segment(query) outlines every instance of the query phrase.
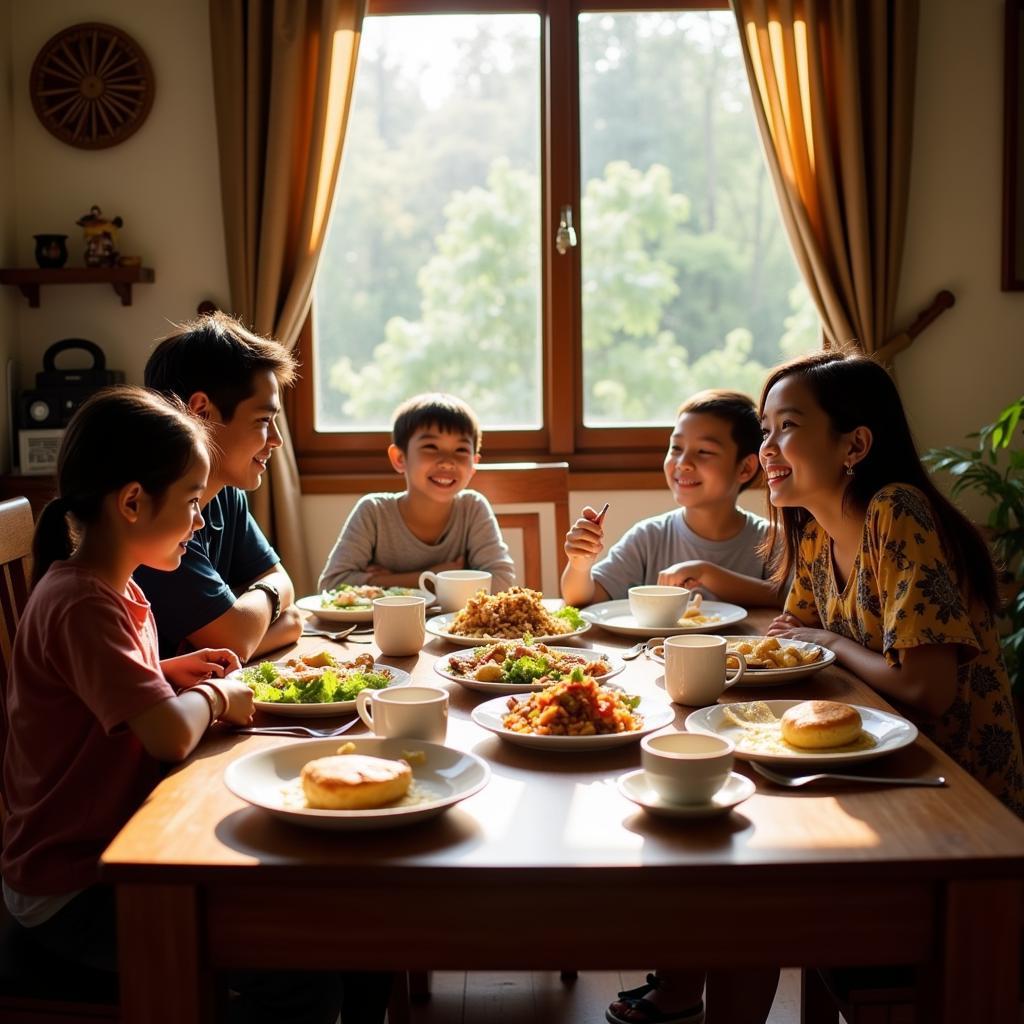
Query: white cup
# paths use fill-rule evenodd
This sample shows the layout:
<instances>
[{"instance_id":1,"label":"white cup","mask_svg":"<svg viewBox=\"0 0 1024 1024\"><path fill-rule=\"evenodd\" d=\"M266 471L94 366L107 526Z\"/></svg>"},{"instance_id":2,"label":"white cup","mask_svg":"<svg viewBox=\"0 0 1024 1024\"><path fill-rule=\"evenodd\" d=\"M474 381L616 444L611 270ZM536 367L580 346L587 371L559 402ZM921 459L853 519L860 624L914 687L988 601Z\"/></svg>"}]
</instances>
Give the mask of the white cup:
<instances>
[{"instance_id":1,"label":"white cup","mask_svg":"<svg viewBox=\"0 0 1024 1024\"><path fill-rule=\"evenodd\" d=\"M426 599L419 596L388 596L373 600L373 617L374 639L382 654L393 656L406 656L418 653L425 641L425 617Z\"/></svg>"},{"instance_id":2,"label":"white cup","mask_svg":"<svg viewBox=\"0 0 1024 1024\"><path fill-rule=\"evenodd\" d=\"M492 579L491 572L472 570L447 570L440 573L429 571L421 573L418 583L419 588L435 595L442 611L447 612L462 609L476 592L482 589L490 594Z\"/></svg>"},{"instance_id":3,"label":"white cup","mask_svg":"<svg viewBox=\"0 0 1024 1024\"><path fill-rule=\"evenodd\" d=\"M726 738L695 733L677 732L645 736L641 742L642 763L649 784L663 799L682 804L706 804L724 785L733 768L734 744Z\"/></svg>"},{"instance_id":4,"label":"white cup","mask_svg":"<svg viewBox=\"0 0 1024 1024\"><path fill-rule=\"evenodd\" d=\"M652 585L629 587L628 596L630 611L637 624L642 627L668 627L678 623L689 603L690 591L683 587Z\"/></svg>"},{"instance_id":5,"label":"white cup","mask_svg":"<svg viewBox=\"0 0 1024 1024\"><path fill-rule=\"evenodd\" d=\"M449 705L449 693L444 689L428 686L409 686L392 689L364 690L357 695L356 704L358 715L371 731L379 737L417 739L440 743L445 742Z\"/></svg>"},{"instance_id":6,"label":"white cup","mask_svg":"<svg viewBox=\"0 0 1024 1024\"><path fill-rule=\"evenodd\" d=\"M712 635L686 634L665 638L664 645L665 680L667 693L673 702L690 706L706 706L716 701L726 688L740 681L746 672L746 663L742 654L727 651L727 644L724 637ZM737 672L730 678L727 674L727 657L738 662Z\"/></svg>"}]
</instances>

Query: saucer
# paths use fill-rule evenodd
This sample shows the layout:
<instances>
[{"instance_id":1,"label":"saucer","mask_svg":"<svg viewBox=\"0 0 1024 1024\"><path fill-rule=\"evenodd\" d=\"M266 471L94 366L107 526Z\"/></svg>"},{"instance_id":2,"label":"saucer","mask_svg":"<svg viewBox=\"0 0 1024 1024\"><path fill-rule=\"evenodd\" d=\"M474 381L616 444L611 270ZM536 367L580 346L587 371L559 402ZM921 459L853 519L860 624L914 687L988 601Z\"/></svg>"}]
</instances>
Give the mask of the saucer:
<instances>
[{"instance_id":1,"label":"saucer","mask_svg":"<svg viewBox=\"0 0 1024 1024\"><path fill-rule=\"evenodd\" d=\"M680 804L667 800L650 787L643 768L626 773L619 777L617 784L621 794L651 813L660 816L678 818L705 818L728 813L732 808L752 796L756 788L754 782L733 770L722 788L707 803L695 804Z\"/></svg>"}]
</instances>

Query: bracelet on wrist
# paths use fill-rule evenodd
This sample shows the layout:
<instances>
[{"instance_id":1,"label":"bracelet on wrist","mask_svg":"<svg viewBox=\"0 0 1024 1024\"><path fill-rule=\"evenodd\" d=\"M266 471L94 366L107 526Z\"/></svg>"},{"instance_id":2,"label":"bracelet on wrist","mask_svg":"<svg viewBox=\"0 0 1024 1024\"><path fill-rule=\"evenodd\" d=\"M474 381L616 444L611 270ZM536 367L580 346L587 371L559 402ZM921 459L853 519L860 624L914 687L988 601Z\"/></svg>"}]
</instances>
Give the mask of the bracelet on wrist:
<instances>
[{"instance_id":1,"label":"bracelet on wrist","mask_svg":"<svg viewBox=\"0 0 1024 1024\"><path fill-rule=\"evenodd\" d=\"M216 696L219 700L221 706L219 710L215 710L214 719L222 718L227 712L229 704L227 693L221 684L217 681L213 679L208 679L204 683Z\"/></svg>"},{"instance_id":2,"label":"bracelet on wrist","mask_svg":"<svg viewBox=\"0 0 1024 1024\"><path fill-rule=\"evenodd\" d=\"M216 712L216 697L213 691L203 682L192 687L191 690L197 692L204 698L210 713L210 717L208 726L213 724L217 717Z\"/></svg>"}]
</instances>

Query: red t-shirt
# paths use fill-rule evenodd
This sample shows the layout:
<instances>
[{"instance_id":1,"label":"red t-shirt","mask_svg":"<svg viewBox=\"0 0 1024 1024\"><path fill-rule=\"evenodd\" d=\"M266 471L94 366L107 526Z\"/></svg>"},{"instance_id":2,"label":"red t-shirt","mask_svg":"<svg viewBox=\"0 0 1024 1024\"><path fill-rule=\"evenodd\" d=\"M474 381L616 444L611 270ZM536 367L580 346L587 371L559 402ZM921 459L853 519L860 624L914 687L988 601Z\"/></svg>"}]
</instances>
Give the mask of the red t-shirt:
<instances>
[{"instance_id":1,"label":"red t-shirt","mask_svg":"<svg viewBox=\"0 0 1024 1024\"><path fill-rule=\"evenodd\" d=\"M9 813L4 823L0 874L14 890L34 897L76 891L96 882L98 857L159 780L160 768L124 722L175 693L160 670L155 622L142 591L130 579L126 596L71 562L56 562L31 594L17 631L4 697L6 716L0 716L3 796Z\"/></svg>"}]
</instances>

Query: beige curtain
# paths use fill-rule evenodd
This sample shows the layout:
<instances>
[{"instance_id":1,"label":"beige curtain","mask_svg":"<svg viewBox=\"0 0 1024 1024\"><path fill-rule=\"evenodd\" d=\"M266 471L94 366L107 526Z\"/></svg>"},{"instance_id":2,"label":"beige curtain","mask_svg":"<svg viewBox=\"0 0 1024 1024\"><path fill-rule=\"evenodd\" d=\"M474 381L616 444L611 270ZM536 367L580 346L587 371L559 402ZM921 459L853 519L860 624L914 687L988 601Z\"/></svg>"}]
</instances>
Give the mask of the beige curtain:
<instances>
[{"instance_id":1,"label":"beige curtain","mask_svg":"<svg viewBox=\"0 0 1024 1024\"><path fill-rule=\"evenodd\" d=\"M331 208L350 106L365 0L210 0L210 22L225 234L233 314L257 331L293 349L310 308L313 280ZM300 594L310 592L314 582L301 524L299 475L287 423L280 417L284 444L271 461L268 480L251 497L255 516L274 543Z\"/></svg>"},{"instance_id":2,"label":"beige curtain","mask_svg":"<svg viewBox=\"0 0 1024 1024\"><path fill-rule=\"evenodd\" d=\"M891 333L905 231L911 146L919 0L731 0L738 23L758 126L784 221L796 259L821 317L826 345L854 341L868 354L879 349Z\"/></svg>"}]
</instances>

